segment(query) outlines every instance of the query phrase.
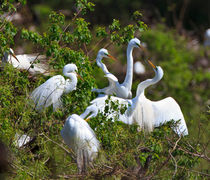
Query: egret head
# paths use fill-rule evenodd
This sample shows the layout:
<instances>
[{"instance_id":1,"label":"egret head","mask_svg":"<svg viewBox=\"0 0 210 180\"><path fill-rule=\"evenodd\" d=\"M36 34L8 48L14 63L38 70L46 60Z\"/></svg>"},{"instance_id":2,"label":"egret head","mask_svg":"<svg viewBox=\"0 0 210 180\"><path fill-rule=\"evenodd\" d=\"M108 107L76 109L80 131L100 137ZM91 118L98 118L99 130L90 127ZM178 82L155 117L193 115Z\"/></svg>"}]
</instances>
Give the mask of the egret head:
<instances>
[{"instance_id":1,"label":"egret head","mask_svg":"<svg viewBox=\"0 0 210 180\"><path fill-rule=\"evenodd\" d=\"M63 70L63 74L68 77L68 74L71 73L75 73L77 77L78 76L82 81L83 79L78 73L78 69L76 65L74 64L68 64L64 66Z\"/></svg>"},{"instance_id":2,"label":"egret head","mask_svg":"<svg viewBox=\"0 0 210 180\"><path fill-rule=\"evenodd\" d=\"M10 57L12 56L13 57L19 62L19 61L16 56L12 48L9 49L9 54L6 52L4 54L2 61L8 62L10 58L9 57L10 54L11 56Z\"/></svg>"},{"instance_id":3,"label":"egret head","mask_svg":"<svg viewBox=\"0 0 210 180\"><path fill-rule=\"evenodd\" d=\"M12 48L10 48L9 51L10 54L14 54L14 52Z\"/></svg>"},{"instance_id":4,"label":"egret head","mask_svg":"<svg viewBox=\"0 0 210 180\"><path fill-rule=\"evenodd\" d=\"M98 53L97 57L101 57L98 59L102 59L103 57L106 58L110 58L114 60L117 60L112 56L110 55L107 49L102 48L102 49L99 50Z\"/></svg>"},{"instance_id":5,"label":"egret head","mask_svg":"<svg viewBox=\"0 0 210 180\"><path fill-rule=\"evenodd\" d=\"M68 64L66 65L65 65L63 69L63 73L66 72L77 72L78 70L76 65L74 64Z\"/></svg>"},{"instance_id":6,"label":"egret head","mask_svg":"<svg viewBox=\"0 0 210 180\"><path fill-rule=\"evenodd\" d=\"M129 45L133 47L140 48L141 47L141 43L139 39L138 38L134 38L129 41Z\"/></svg>"},{"instance_id":7,"label":"egret head","mask_svg":"<svg viewBox=\"0 0 210 180\"><path fill-rule=\"evenodd\" d=\"M164 73L163 72L162 68L159 66L155 66L149 59L148 61L149 63L152 67L156 74L158 74L159 77L162 78Z\"/></svg>"},{"instance_id":8,"label":"egret head","mask_svg":"<svg viewBox=\"0 0 210 180\"><path fill-rule=\"evenodd\" d=\"M96 105L92 105L88 107L87 107L86 111L89 113L87 114L91 113L85 120L87 121L91 118L96 117L98 114L98 107L94 106Z\"/></svg>"},{"instance_id":9,"label":"egret head","mask_svg":"<svg viewBox=\"0 0 210 180\"><path fill-rule=\"evenodd\" d=\"M141 42L138 38L134 38L130 40L128 46L139 48L140 48L144 51L146 52L146 51L145 47L141 44Z\"/></svg>"}]
</instances>

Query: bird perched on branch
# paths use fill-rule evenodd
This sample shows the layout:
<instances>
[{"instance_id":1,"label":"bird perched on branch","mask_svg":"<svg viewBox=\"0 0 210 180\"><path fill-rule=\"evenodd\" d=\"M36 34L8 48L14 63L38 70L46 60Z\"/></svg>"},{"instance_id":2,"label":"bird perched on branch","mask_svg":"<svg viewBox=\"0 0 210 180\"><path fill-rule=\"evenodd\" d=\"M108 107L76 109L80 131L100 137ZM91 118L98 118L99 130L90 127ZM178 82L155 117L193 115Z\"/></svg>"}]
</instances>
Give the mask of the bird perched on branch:
<instances>
[{"instance_id":1,"label":"bird perched on branch","mask_svg":"<svg viewBox=\"0 0 210 180\"><path fill-rule=\"evenodd\" d=\"M61 131L61 135L64 140L64 141L73 151L76 155L76 159L79 172L80 173L85 172L87 167L89 166L92 161L96 158L100 147L99 141L98 141L94 132L90 127L88 123L83 119L86 118L88 114L92 112L92 113L88 118L94 117L97 113L97 109L90 107L88 108L87 108L85 112L79 116L76 114L74 114L68 117L62 130Z\"/></svg>"},{"instance_id":2,"label":"bird perched on branch","mask_svg":"<svg viewBox=\"0 0 210 180\"><path fill-rule=\"evenodd\" d=\"M63 76L59 75L54 76L49 79L44 83L38 87L31 93L30 98L34 101L36 110L40 111L49 106L53 104L53 109L54 111L62 105L61 101L61 97L64 93L66 94L74 90L76 90L77 82L77 76L80 77L77 73L77 66L74 64L68 64L64 66L63 71L64 76L71 78L69 79L65 79Z\"/></svg>"},{"instance_id":3,"label":"bird perched on branch","mask_svg":"<svg viewBox=\"0 0 210 180\"><path fill-rule=\"evenodd\" d=\"M114 95L114 94L118 97L128 99L132 98L132 92L131 92L133 77L133 58L132 54L133 50L134 47L139 48L143 48L141 45L140 40L136 38L133 39L132 38L128 44L127 51L127 70L125 79L123 83L121 84L119 83L117 78L107 70L106 66L101 62L102 58L106 56L103 55L108 53L107 50L103 49L101 49L98 53L96 60L98 66L101 67L105 74L105 77L107 77L109 82L109 86L102 89L94 89L91 91L99 93L104 93L108 95Z\"/></svg>"},{"instance_id":4,"label":"bird perched on branch","mask_svg":"<svg viewBox=\"0 0 210 180\"><path fill-rule=\"evenodd\" d=\"M13 50L10 47L9 53L4 53L2 60L3 63L9 63L15 68L22 70L27 70L30 74L34 75L37 74L41 73L39 74L49 75L49 67L46 63L46 58L44 55L34 54L29 54L15 55ZM38 63L36 62L41 61Z\"/></svg>"},{"instance_id":5,"label":"bird perched on branch","mask_svg":"<svg viewBox=\"0 0 210 180\"><path fill-rule=\"evenodd\" d=\"M173 120L178 123L176 127L174 127L174 131L179 135L188 135L188 131L184 117L182 112L177 102L171 97L169 97L159 101L152 101L146 98L144 94L145 89L150 86L159 82L162 78L164 73L160 66L154 66L151 61L148 61L153 68L155 74L154 78L145 80L138 85L137 90L136 97L130 100L116 97L112 96L102 95L98 97L92 101L90 106L94 106L97 107L99 112L105 112L106 102L109 98L113 102L117 103L121 106L126 106L127 110L122 114L120 110L113 112L111 109L108 113L107 118L115 119L116 116L120 122L121 121L127 124L133 124L135 123L139 125L141 129L149 132L153 131L153 127L158 127L167 122Z\"/></svg>"}]
</instances>

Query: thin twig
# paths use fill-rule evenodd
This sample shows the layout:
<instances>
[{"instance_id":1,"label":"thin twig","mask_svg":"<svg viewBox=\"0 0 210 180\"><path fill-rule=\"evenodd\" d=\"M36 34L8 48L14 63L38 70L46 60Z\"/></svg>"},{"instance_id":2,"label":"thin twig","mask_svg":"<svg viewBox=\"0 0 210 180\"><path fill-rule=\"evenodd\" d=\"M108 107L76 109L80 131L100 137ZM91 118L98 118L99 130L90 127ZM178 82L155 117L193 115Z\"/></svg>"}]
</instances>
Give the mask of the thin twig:
<instances>
[{"instance_id":1,"label":"thin twig","mask_svg":"<svg viewBox=\"0 0 210 180\"><path fill-rule=\"evenodd\" d=\"M188 169L185 167L179 166L179 165L176 167L181 168L185 170L189 171L200 174L206 176L210 177L210 174L208 174L198 171L190 169Z\"/></svg>"},{"instance_id":2,"label":"thin twig","mask_svg":"<svg viewBox=\"0 0 210 180\"><path fill-rule=\"evenodd\" d=\"M177 172L177 164L176 160L173 156L169 150L169 153L174 162L175 170L174 171L173 178L174 178Z\"/></svg>"},{"instance_id":3,"label":"thin twig","mask_svg":"<svg viewBox=\"0 0 210 180\"><path fill-rule=\"evenodd\" d=\"M83 44L85 51L86 55L88 55L88 51L85 43L83 43Z\"/></svg>"},{"instance_id":4,"label":"thin twig","mask_svg":"<svg viewBox=\"0 0 210 180\"><path fill-rule=\"evenodd\" d=\"M106 48L112 44L114 43L111 42L109 43L108 43L103 47Z\"/></svg>"},{"instance_id":5,"label":"thin twig","mask_svg":"<svg viewBox=\"0 0 210 180\"><path fill-rule=\"evenodd\" d=\"M169 161L171 157L170 154L174 153L173 152L176 148L178 144L178 143L180 140L182 136L180 136L177 141L176 141L174 146L172 150L170 151L169 149L169 155L166 160L162 163L163 164L159 166L155 171L149 178L149 179L156 175L166 164L168 164Z\"/></svg>"},{"instance_id":6,"label":"thin twig","mask_svg":"<svg viewBox=\"0 0 210 180\"><path fill-rule=\"evenodd\" d=\"M27 73L31 67L38 58L39 55L40 57L40 52L32 62L31 64L27 70Z\"/></svg>"},{"instance_id":7,"label":"thin twig","mask_svg":"<svg viewBox=\"0 0 210 180\"><path fill-rule=\"evenodd\" d=\"M64 179L75 178L83 177L85 176L81 174L77 174L75 175L57 175L58 178L66 178Z\"/></svg>"},{"instance_id":8,"label":"thin twig","mask_svg":"<svg viewBox=\"0 0 210 180\"><path fill-rule=\"evenodd\" d=\"M72 20L73 22L75 20L78 15L79 15L83 8L80 8L79 10Z\"/></svg>"},{"instance_id":9,"label":"thin twig","mask_svg":"<svg viewBox=\"0 0 210 180\"><path fill-rule=\"evenodd\" d=\"M210 159L207 155L203 154L195 153L190 152L180 147L177 148L182 151L195 157L199 157L204 159L210 161Z\"/></svg>"},{"instance_id":10,"label":"thin twig","mask_svg":"<svg viewBox=\"0 0 210 180\"><path fill-rule=\"evenodd\" d=\"M87 56L100 44L104 39L105 38L101 38L95 45L87 54Z\"/></svg>"},{"instance_id":11,"label":"thin twig","mask_svg":"<svg viewBox=\"0 0 210 180\"><path fill-rule=\"evenodd\" d=\"M72 20L73 21L74 21L81 11L82 9L81 7L80 9L77 13ZM65 32L71 24L70 22L64 29L63 32Z\"/></svg>"},{"instance_id":12,"label":"thin twig","mask_svg":"<svg viewBox=\"0 0 210 180\"><path fill-rule=\"evenodd\" d=\"M35 176L30 172L26 171L27 168L25 166L24 169L13 163L9 164L14 168L16 168L22 171L27 173L29 175L33 177Z\"/></svg>"},{"instance_id":13,"label":"thin twig","mask_svg":"<svg viewBox=\"0 0 210 180\"><path fill-rule=\"evenodd\" d=\"M6 17L5 17L3 22L0 28L0 30L1 32L4 26L5 26L5 22L8 21L10 21L10 19L6 20ZM10 17L11 19L12 17L16 12L16 11L11 12L13 13L9 13L5 16L9 16L7 15L11 14ZM16 10L20 5L20 2L18 2L16 6Z\"/></svg>"},{"instance_id":14,"label":"thin twig","mask_svg":"<svg viewBox=\"0 0 210 180\"><path fill-rule=\"evenodd\" d=\"M42 135L48 139L50 141L57 145L61 148L68 154L72 157L71 158L75 160L75 157L72 156L73 153L73 155L75 154L71 151L72 152L69 151L64 147L58 143L51 139L43 133L39 134Z\"/></svg>"}]
</instances>

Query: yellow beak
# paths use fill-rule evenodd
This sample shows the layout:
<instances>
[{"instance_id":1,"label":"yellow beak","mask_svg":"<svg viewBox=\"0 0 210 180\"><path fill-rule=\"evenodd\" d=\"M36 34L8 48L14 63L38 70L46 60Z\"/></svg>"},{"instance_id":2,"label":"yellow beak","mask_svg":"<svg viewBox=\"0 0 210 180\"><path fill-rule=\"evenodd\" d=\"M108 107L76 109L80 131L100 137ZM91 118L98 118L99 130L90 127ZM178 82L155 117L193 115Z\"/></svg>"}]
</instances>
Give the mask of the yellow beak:
<instances>
[{"instance_id":1,"label":"yellow beak","mask_svg":"<svg viewBox=\"0 0 210 180\"><path fill-rule=\"evenodd\" d=\"M149 59L148 61L149 63L152 67L153 68L155 69L156 67Z\"/></svg>"},{"instance_id":2,"label":"yellow beak","mask_svg":"<svg viewBox=\"0 0 210 180\"><path fill-rule=\"evenodd\" d=\"M83 81L85 80L77 73L76 73L79 78Z\"/></svg>"},{"instance_id":3,"label":"yellow beak","mask_svg":"<svg viewBox=\"0 0 210 180\"><path fill-rule=\"evenodd\" d=\"M86 122L90 120L89 116L88 118L85 119Z\"/></svg>"},{"instance_id":4,"label":"yellow beak","mask_svg":"<svg viewBox=\"0 0 210 180\"><path fill-rule=\"evenodd\" d=\"M117 61L117 59L110 55L110 54L106 55L113 60Z\"/></svg>"},{"instance_id":5,"label":"yellow beak","mask_svg":"<svg viewBox=\"0 0 210 180\"><path fill-rule=\"evenodd\" d=\"M11 53L12 56L20 63L16 56L14 55L16 54Z\"/></svg>"}]
</instances>

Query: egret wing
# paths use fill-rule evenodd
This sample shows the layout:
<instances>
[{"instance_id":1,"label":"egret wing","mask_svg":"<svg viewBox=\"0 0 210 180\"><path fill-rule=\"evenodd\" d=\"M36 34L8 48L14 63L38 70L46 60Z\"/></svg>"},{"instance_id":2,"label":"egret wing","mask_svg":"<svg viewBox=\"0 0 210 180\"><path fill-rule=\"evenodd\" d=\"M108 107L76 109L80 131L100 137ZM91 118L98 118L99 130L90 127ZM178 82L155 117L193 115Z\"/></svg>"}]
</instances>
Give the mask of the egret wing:
<instances>
[{"instance_id":1,"label":"egret wing","mask_svg":"<svg viewBox=\"0 0 210 180\"><path fill-rule=\"evenodd\" d=\"M85 158L91 160L94 156L96 152L97 153L99 149L99 142L96 137L94 131L90 128L89 124L85 121L79 116L75 114L74 114L70 116L69 117L66 121L64 127L61 132L61 134L65 142L69 147L73 149L75 153L80 154L81 151L86 152L85 154L89 157Z\"/></svg>"},{"instance_id":2,"label":"egret wing","mask_svg":"<svg viewBox=\"0 0 210 180\"><path fill-rule=\"evenodd\" d=\"M25 61L34 62L32 61L39 60L41 62L47 61L46 60L46 56L45 55L33 54L25 54L21 55L17 55L15 56L19 59L17 60L22 59Z\"/></svg>"},{"instance_id":3,"label":"egret wing","mask_svg":"<svg viewBox=\"0 0 210 180\"><path fill-rule=\"evenodd\" d=\"M30 73L35 74L40 73L44 74L45 73L49 70L49 67L46 63L45 65L46 60L46 56L42 55L34 54L24 54L22 55L18 55L16 56L20 63L18 64L17 68L22 69L29 70ZM15 60L14 63L17 63ZM38 60L40 61L38 64ZM32 65L33 63L33 67Z\"/></svg>"},{"instance_id":4,"label":"egret wing","mask_svg":"<svg viewBox=\"0 0 210 180\"><path fill-rule=\"evenodd\" d=\"M103 77L107 77L107 78L109 82L109 86L113 87L116 86L117 81L118 83L118 78L117 80L116 76L112 75L114 74L108 73Z\"/></svg>"},{"instance_id":5,"label":"egret wing","mask_svg":"<svg viewBox=\"0 0 210 180\"><path fill-rule=\"evenodd\" d=\"M171 120L177 121L180 120L180 122L175 130L176 133L180 135L180 134L187 135L188 133L188 131L186 123L182 112L179 105L178 104L173 98L169 97L162 100L154 102L152 102L153 110L154 110L155 122L154 126L157 127Z\"/></svg>"},{"instance_id":6,"label":"egret wing","mask_svg":"<svg viewBox=\"0 0 210 180\"><path fill-rule=\"evenodd\" d=\"M61 95L63 94L65 87L65 80L63 76L59 75L58 75L49 79L44 83L34 90L31 95L31 99L33 100L36 105L36 109L39 110L40 110L45 107L45 108L53 104L54 111L55 110L61 106Z\"/></svg>"},{"instance_id":7,"label":"egret wing","mask_svg":"<svg viewBox=\"0 0 210 180\"><path fill-rule=\"evenodd\" d=\"M104 114L108 117L106 118L110 118L114 121L116 117L118 117L120 121L124 122L125 124L128 120L126 119L129 118L126 112L127 112L127 111L123 114L121 114L120 109L125 106L127 107L125 108L128 108L128 104L131 104L130 100L125 99L116 97L114 96L110 96L110 101L114 102L120 105L118 106L121 107L117 110L119 111L114 111L111 109L106 113ZM108 104L110 108L111 107L111 103L107 104L106 101L107 100L109 96L107 95L100 95L102 96L98 97L90 102L92 106L93 105L94 105L98 108L99 112L105 113L103 112L105 112L105 108Z\"/></svg>"}]
</instances>

